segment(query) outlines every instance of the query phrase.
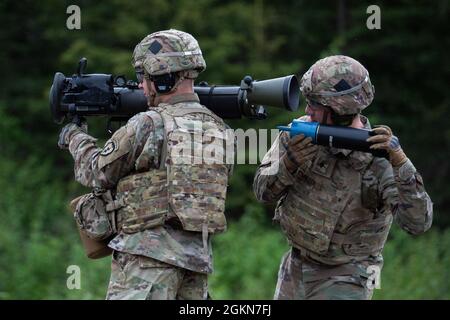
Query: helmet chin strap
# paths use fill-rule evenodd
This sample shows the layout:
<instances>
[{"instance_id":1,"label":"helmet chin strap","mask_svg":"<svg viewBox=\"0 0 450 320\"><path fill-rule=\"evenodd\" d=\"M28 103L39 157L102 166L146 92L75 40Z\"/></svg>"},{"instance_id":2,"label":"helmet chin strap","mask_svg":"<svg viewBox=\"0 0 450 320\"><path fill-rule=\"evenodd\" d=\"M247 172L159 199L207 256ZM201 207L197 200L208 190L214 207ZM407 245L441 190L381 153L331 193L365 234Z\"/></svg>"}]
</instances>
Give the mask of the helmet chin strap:
<instances>
[{"instance_id":1,"label":"helmet chin strap","mask_svg":"<svg viewBox=\"0 0 450 320\"><path fill-rule=\"evenodd\" d=\"M185 78L184 73L180 72L178 74L177 72L176 78L177 76L177 80L171 91L168 93L172 93L176 91L178 87Z\"/></svg>"},{"instance_id":2,"label":"helmet chin strap","mask_svg":"<svg viewBox=\"0 0 450 320\"><path fill-rule=\"evenodd\" d=\"M323 124L327 124L328 115L330 114L330 110L328 108L324 108L323 113L322 119L321 123Z\"/></svg>"},{"instance_id":3,"label":"helmet chin strap","mask_svg":"<svg viewBox=\"0 0 450 320\"><path fill-rule=\"evenodd\" d=\"M155 107L155 102L156 94L152 91L151 87L151 83L149 82L147 82L147 89L149 93L149 95L147 97L147 105L150 107Z\"/></svg>"}]
</instances>

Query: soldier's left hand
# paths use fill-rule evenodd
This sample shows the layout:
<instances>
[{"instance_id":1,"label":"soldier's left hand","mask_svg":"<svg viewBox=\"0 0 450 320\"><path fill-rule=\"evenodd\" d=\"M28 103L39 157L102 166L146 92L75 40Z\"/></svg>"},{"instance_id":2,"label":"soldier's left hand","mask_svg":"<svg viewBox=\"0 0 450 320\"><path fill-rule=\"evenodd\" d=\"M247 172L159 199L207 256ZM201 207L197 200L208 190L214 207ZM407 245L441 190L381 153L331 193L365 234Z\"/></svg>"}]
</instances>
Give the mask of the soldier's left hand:
<instances>
[{"instance_id":1,"label":"soldier's left hand","mask_svg":"<svg viewBox=\"0 0 450 320\"><path fill-rule=\"evenodd\" d=\"M370 147L372 149L383 149L387 151L389 155L389 160L393 166L399 166L407 161L407 156L403 151L400 145L398 137L394 136L392 130L388 126L384 125L373 126L375 128L371 130L375 135L367 139L367 141L373 143Z\"/></svg>"},{"instance_id":2,"label":"soldier's left hand","mask_svg":"<svg viewBox=\"0 0 450 320\"><path fill-rule=\"evenodd\" d=\"M70 140L76 132L82 132L87 133L87 122L83 121L80 126L73 122L69 123L63 127L60 133L58 141L58 147L63 150L64 150L68 149L70 141Z\"/></svg>"}]
</instances>

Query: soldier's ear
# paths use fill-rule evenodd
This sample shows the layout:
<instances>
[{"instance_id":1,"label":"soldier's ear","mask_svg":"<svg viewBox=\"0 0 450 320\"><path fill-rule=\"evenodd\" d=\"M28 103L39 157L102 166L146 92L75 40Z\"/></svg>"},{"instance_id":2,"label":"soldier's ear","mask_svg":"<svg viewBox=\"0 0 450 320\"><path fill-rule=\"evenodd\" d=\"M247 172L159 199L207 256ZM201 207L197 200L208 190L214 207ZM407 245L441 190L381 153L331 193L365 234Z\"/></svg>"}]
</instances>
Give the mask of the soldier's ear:
<instances>
[{"instance_id":1,"label":"soldier's ear","mask_svg":"<svg viewBox=\"0 0 450 320\"><path fill-rule=\"evenodd\" d=\"M150 93L152 92L156 92L156 90L152 81L146 78L144 78L143 85L147 87L147 91Z\"/></svg>"}]
</instances>

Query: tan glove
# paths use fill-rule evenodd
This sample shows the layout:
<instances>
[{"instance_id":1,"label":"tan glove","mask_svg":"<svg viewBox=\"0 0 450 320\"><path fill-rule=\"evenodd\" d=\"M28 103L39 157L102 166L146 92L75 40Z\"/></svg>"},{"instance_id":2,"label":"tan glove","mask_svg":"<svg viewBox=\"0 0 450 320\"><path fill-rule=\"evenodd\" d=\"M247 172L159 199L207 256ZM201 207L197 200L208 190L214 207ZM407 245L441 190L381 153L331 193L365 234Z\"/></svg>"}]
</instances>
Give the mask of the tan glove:
<instances>
[{"instance_id":1,"label":"tan glove","mask_svg":"<svg viewBox=\"0 0 450 320\"><path fill-rule=\"evenodd\" d=\"M64 126L61 131L58 140L58 147L63 150L65 150L69 148L69 144L71 139L74 135L74 134L78 132L82 132L87 133L88 128L87 126L87 122L83 121L79 126L78 124L71 122Z\"/></svg>"},{"instance_id":2,"label":"tan glove","mask_svg":"<svg viewBox=\"0 0 450 320\"><path fill-rule=\"evenodd\" d=\"M374 144L369 147L372 149L383 149L387 151L389 155L389 159L392 165L396 167L400 166L405 163L408 159L406 155L403 151L400 145L398 137L393 134L391 129L387 126L383 125L375 126L372 132L376 134L366 140Z\"/></svg>"},{"instance_id":3,"label":"tan glove","mask_svg":"<svg viewBox=\"0 0 450 320\"><path fill-rule=\"evenodd\" d=\"M312 159L318 151L318 146L311 143L312 139L309 137L305 138L304 134L300 134L290 139L286 136L282 138L282 142L284 146L287 151L283 156L283 160L286 167L291 173L295 172L298 168L303 174L308 170L312 163Z\"/></svg>"}]
</instances>

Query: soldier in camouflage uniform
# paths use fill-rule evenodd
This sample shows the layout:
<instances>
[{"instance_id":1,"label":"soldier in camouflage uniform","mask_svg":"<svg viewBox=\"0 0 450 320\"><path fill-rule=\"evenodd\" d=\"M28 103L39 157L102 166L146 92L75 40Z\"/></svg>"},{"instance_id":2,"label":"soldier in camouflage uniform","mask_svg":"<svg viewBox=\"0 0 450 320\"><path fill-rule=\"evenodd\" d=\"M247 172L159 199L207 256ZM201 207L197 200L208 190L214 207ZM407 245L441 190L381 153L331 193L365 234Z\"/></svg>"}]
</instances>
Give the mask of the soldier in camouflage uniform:
<instances>
[{"instance_id":1,"label":"soldier in camouflage uniform","mask_svg":"<svg viewBox=\"0 0 450 320\"><path fill-rule=\"evenodd\" d=\"M115 200L108 206L116 208L117 232L108 245L113 250L111 278L106 299L204 299L208 297L207 275L213 271L210 235L227 230L224 212L226 190L232 167L223 160L224 152L227 141L224 122L207 108L199 104L199 99L193 90L194 80L206 67L199 45L190 34L172 29L153 33L146 37L136 46L133 56L133 65L136 69L138 80L148 99L149 110L134 116L109 139L103 148L96 147L96 140L75 124L68 124L60 134L60 147L69 150L75 161L75 172L76 180L86 186L114 190Z\"/></svg>"},{"instance_id":2,"label":"soldier in camouflage uniform","mask_svg":"<svg viewBox=\"0 0 450 320\"><path fill-rule=\"evenodd\" d=\"M374 157L367 153L313 145L310 138L300 135L290 139L286 131L280 134L258 168L254 181L254 191L258 200L265 202L277 201L274 220L278 222L291 247L282 259L274 299L371 299L373 292L373 270L381 270L383 262L381 254L393 220L404 230L416 236L428 230L432 223L432 202L425 190L422 178L400 147L399 141L388 126L377 126L372 129L367 118L359 113L373 101L374 90L367 71L358 61L346 56L330 56L316 62L301 78L301 90L307 101L306 116L299 118L305 121L315 121L320 123L370 129L375 133L369 139L373 149L385 149L390 159ZM270 168L274 165L279 166L276 175Z\"/></svg>"}]
</instances>

